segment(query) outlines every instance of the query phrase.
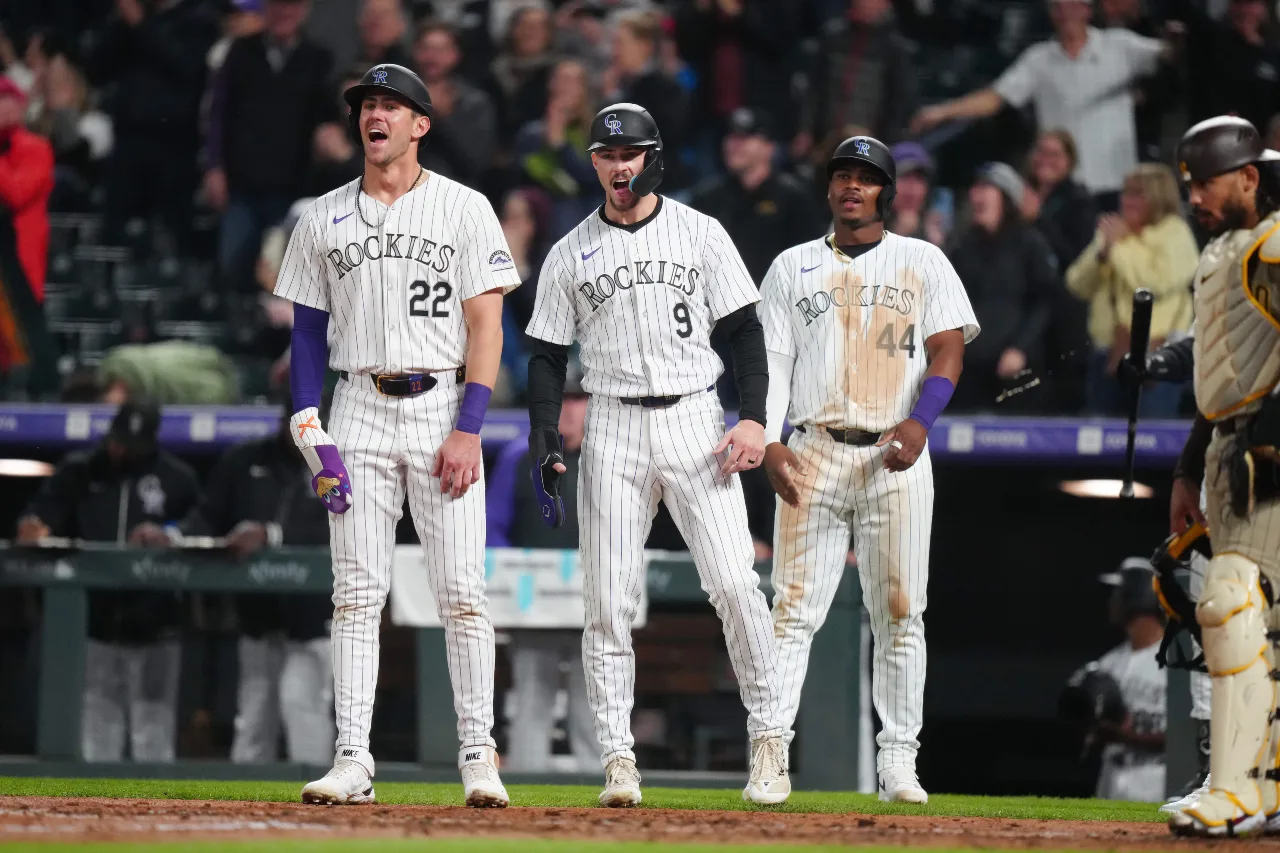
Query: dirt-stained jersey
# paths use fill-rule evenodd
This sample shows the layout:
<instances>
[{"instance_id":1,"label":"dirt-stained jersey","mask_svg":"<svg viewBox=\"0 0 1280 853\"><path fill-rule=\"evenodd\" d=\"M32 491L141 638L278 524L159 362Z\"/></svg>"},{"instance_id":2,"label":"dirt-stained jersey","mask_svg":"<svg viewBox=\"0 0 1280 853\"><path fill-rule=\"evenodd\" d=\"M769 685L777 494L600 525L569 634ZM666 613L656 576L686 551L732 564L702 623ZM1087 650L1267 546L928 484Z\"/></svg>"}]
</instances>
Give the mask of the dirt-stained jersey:
<instances>
[{"instance_id":1,"label":"dirt-stained jersey","mask_svg":"<svg viewBox=\"0 0 1280 853\"><path fill-rule=\"evenodd\" d=\"M925 241L886 232L879 245L853 258L838 249L830 236L794 246L776 257L761 287L761 316L768 351L795 358L790 391L789 421L793 424L813 424L881 432L910 417L929 365L924 340L935 334L953 329L962 330L966 344L978 336L979 327L964 287L942 250Z\"/></svg>"}]
</instances>

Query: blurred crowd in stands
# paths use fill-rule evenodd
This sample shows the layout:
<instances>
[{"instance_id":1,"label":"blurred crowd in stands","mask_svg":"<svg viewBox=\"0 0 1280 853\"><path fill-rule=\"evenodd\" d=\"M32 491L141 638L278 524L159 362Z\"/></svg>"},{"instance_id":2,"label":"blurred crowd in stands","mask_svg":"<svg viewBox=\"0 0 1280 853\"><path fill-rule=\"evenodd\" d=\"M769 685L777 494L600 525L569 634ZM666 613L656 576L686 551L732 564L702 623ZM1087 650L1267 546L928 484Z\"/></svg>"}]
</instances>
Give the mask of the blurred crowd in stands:
<instances>
[{"instance_id":1,"label":"blurred crowd in stands","mask_svg":"<svg viewBox=\"0 0 1280 853\"><path fill-rule=\"evenodd\" d=\"M1273 7L1260 0L418 0L0 0L0 365L6 398L116 399L138 392L167 403L272 399L284 389L291 310L269 295L293 223L307 200L360 176L362 153L347 131L341 92L375 62L398 62L420 73L437 111L422 164L483 191L495 205L525 284L507 300L506 348L497 404L521 404L527 354L523 335L544 253L602 198L583 145L591 117L605 103L631 100L652 111L666 142L667 168L662 190L721 219L758 280L778 251L828 230L823 163L839 140L862 131L893 145L900 182L889 228L945 246L966 285L984 331L969 349L955 411L1119 414L1125 402L1112 374L1126 343L1130 295L1141 286L1156 294L1153 346L1190 327L1190 281L1198 247L1169 161L1174 142L1189 123L1223 111L1245 116L1273 141L1280 133L1280 58ZM1148 416L1186 414L1187 390L1172 385L1144 395Z\"/></svg>"}]
</instances>

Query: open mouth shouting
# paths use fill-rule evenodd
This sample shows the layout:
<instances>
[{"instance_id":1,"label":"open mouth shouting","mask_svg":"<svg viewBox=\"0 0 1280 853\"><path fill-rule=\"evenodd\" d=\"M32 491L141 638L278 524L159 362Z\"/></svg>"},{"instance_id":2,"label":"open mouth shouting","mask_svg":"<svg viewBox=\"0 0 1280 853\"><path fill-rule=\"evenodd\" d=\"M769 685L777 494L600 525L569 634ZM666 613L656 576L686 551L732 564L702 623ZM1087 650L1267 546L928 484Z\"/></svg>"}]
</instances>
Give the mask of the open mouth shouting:
<instances>
[{"instance_id":1,"label":"open mouth shouting","mask_svg":"<svg viewBox=\"0 0 1280 853\"><path fill-rule=\"evenodd\" d=\"M631 178L624 176L615 178L612 182L611 186L619 202L624 205L635 199L635 196L630 187Z\"/></svg>"},{"instance_id":2,"label":"open mouth shouting","mask_svg":"<svg viewBox=\"0 0 1280 853\"><path fill-rule=\"evenodd\" d=\"M381 143L385 143L389 137L385 129L380 126L370 126L367 131L367 138L369 143L376 146Z\"/></svg>"}]
</instances>

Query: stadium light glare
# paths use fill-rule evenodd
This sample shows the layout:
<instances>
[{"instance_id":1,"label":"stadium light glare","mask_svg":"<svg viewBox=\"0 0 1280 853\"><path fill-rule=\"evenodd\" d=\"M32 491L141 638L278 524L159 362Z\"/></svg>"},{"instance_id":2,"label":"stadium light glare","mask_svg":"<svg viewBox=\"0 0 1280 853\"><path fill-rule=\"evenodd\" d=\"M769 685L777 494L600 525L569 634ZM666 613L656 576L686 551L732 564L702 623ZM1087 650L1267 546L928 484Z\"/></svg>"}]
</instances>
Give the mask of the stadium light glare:
<instances>
[{"instance_id":1,"label":"stadium light glare","mask_svg":"<svg viewBox=\"0 0 1280 853\"><path fill-rule=\"evenodd\" d=\"M1123 482L1117 479L1092 479L1090 480L1080 480L1062 481L1059 485L1060 490L1066 493L1077 497L1092 498L1119 498ZM1144 499L1152 498L1155 492L1150 486L1135 481L1134 486L1134 497Z\"/></svg>"},{"instance_id":2,"label":"stadium light glare","mask_svg":"<svg viewBox=\"0 0 1280 853\"><path fill-rule=\"evenodd\" d=\"M53 465L47 462L29 459L0 459L0 477L47 477L52 475L55 469Z\"/></svg>"}]
</instances>

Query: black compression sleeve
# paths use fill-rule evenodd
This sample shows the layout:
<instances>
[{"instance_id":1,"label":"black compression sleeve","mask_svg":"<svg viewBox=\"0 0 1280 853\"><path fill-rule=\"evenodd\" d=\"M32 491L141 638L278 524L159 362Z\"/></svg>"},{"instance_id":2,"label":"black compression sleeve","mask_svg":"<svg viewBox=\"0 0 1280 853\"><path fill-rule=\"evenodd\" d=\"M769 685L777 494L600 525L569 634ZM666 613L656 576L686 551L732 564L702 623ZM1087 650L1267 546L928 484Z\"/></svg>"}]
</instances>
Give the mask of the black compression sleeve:
<instances>
[{"instance_id":1,"label":"black compression sleeve","mask_svg":"<svg viewBox=\"0 0 1280 853\"><path fill-rule=\"evenodd\" d=\"M1213 434L1213 424L1201 414L1197 413L1189 435L1174 471L1174 479L1183 478L1190 480L1199 486L1204 476L1206 465L1205 455Z\"/></svg>"},{"instance_id":2,"label":"black compression sleeve","mask_svg":"<svg viewBox=\"0 0 1280 853\"><path fill-rule=\"evenodd\" d=\"M1157 381L1177 383L1192 380L1194 371L1194 338L1188 337L1171 344L1166 344L1151 355L1147 367L1148 377Z\"/></svg>"},{"instance_id":3,"label":"black compression sleeve","mask_svg":"<svg viewBox=\"0 0 1280 853\"><path fill-rule=\"evenodd\" d=\"M535 338L532 342L533 350L528 369L528 390L531 431L547 428L557 431L563 399L564 387L567 374L568 346L549 343Z\"/></svg>"},{"instance_id":4,"label":"black compression sleeve","mask_svg":"<svg viewBox=\"0 0 1280 853\"><path fill-rule=\"evenodd\" d=\"M766 401L768 390L768 362L762 325L756 313L755 305L747 305L725 316L717 323L717 327L723 326L729 341L737 387L740 400L739 418L752 420L764 425L766 420Z\"/></svg>"}]
</instances>

